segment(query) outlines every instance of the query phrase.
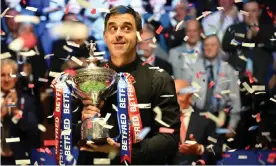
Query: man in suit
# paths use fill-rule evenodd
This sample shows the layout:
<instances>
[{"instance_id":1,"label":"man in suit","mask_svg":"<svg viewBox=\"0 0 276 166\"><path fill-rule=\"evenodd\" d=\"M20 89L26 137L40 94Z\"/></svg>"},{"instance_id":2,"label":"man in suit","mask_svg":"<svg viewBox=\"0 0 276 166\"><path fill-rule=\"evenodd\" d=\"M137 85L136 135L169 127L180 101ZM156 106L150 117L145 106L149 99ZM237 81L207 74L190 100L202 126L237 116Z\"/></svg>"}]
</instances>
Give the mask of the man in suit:
<instances>
[{"instance_id":1,"label":"man in suit","mask_svg":"<svg viewBox=\"0 0 276 166\"><path fill-rule=\"evenodd\" d=\"M235 74L235 70L228 64L222 61L219 55L220 45L219 38L215 35L210 35L205 38L204 43L204 49L203 56L184 73L185 79L189 81L198 89L197 93L199 97L195 97L193 101L193 106L200 110L204 110L216 114L221 111L230 106L233 108L229 111L230 117L228 127L235 129L240 118L241 105L240 98L239 85L237 84L238 80L238 76Z\"/></svg>"},{"instance_id":2,"label":"man in suit","mask_svg":"<svg viewBox=\"0 0 276 166\"><path fill-rule=\"evenodd\" d=\"M186 29L187 33L186 38L188 37L187 42L177 47L170 50L169 53L169 59L168 61L172 64L173 68L174 78L179 79L183 79L185 75L183 75L190 66L196 62L197 58L201 54L202 50L202 45L200 39L200 35L202 31L199 22L196 20L188 20Z\"/></svg>"},{"instance_id":3,"label":"man in suit","mask_svg":"<svg viewBox=\"0 0 276 166\"><path fill-rule=\"evenodd\" d=\"M145 24L144 27L142 35L141 33L142 42L139 43L138 46L139 51L137 52L142 52L139 54L142 54L141 58L143 61L148 63L154 66L157 66L163 69L171 75L173 74L172 68L171 64L160 58L158 54L162 52L166 57L168 57L167 53L160 48L153 40L153 38L155 35L154 27L149 24Z\"/></svg>"},{"instance_id":4,"label":"man in suit","mask_svg":"<svg viewBox=\"0 0 276 166\"><path fill-rule=\"evenodd\" d=\"M181 80L175 80L175 84L177 97L180 108L181 115L180 117L181 121L180 136L180 140L179 151L174 159L173 164L183 164L188 165L193 163L191 162L196 162L200 159L202 159L203 155L206 155L207 160L205 160L206 164L216 164L215 160L213 160L215 156L219 156L221 152L221 148L220 141L215 142L208 141L208 137L211 137L217 139L216 130L216 126L214 122L202 116L191 107L192 99L193 92L188 90L192 88L187 81ZM194 141L198 142L194 144L190 144L184 141L188 140ZM211 152L214 151L215 155ZM211 144L212 150L210 147Z\"/></svg>"}]
</instances>

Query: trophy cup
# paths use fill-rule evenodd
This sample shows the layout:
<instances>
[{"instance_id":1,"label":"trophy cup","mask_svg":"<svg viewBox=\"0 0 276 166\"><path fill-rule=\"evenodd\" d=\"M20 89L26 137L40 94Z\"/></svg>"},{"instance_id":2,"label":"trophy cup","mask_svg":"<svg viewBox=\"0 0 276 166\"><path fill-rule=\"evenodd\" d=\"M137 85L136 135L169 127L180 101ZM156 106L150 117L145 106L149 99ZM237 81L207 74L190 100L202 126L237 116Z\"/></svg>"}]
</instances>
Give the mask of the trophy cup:
<instances>
[{"instance_id":1,"label":"trophy cup","mask_svg":"<svg viewBox=\"0 0 276 166\"><path fill-rule=\"evenodd\" d=\"M86 68L79 69L76 71L76 75L73 79L76 87L73 92L80 98L85 98L90 97L92 100L92 105L98 107L100 103L100 100L106 97L112 93L113 85L116 79L117 73L110 69L103 67L97 66L97 62L89 60L88 65ZM89 140L93 141L93 143L99 145L107 143L106 140L109 135L109 129L104 127L106 123L103 118L100 118L96 115L95 117L89 118L83 121L81 128L81 140L79 143L80 146L86 146L86 142ZM90 51L90 58L95 60L94 53L95 47L95 43L89 43Z\"/></svg>"}]
</instances>

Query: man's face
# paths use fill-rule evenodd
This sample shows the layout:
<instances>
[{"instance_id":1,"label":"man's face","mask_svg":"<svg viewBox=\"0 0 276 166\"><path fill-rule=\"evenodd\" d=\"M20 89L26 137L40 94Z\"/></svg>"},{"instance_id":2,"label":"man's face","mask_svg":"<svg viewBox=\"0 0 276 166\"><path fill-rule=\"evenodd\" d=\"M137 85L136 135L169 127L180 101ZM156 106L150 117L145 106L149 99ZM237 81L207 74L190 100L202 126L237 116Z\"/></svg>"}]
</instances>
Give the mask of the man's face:
<instances>
[{"instance_id":1,"label":"man's face","mask_svg":"<svg viewBox=\"0 0 276 166\"><path fill-rule=\"evenodd\" d=\"M204 45L204 54L207 58L212 59L216 57L220 47L218 39L215 37L210 37L206 39L205 38Z\"/></svg>"},{"instance_id":2,"label":"man's face","mask_svg":"<svg viewBox=\"0 0 276 166\"><path fill-rule=\"evenodd\" d=\"M136 50L137 39L136 35L136 31L137 31L135 22L134 17L130 14L118 14L116 15L112 15L108 20L104 34L104 39L110 52L112 56L118 56L127 55L131 53Z\"/></svg>"},{"instance_id":3,"label":"man's face","mask_svg":"<svg viewBox=\"0 0 276 166\"><path fill-rule=\"evenodd\" d=\"M188 85L181 81L175 81L176 92L177 96L177 100L180 107L180 110L185 109L186 109L190 106L191 98L191 94L179 94L180 90L188 86Z\"/></svg>"},{"instance_id":4,"label":"man's face","mask_svg":"<svg viewBox=\"0 0 276 166\"><path fill-rule=\"evenodd\" d=\"M186 32L188 37L189 37L187 41L189 44L193 45L197 43L200 39L200 35L201 31L199 27L199 23L195 21L191 21L193 22L189 22L187 25L187 27Z\"/></svg>"},{"instance_id":5,"label":"man's face","mask_svg":"<svg viewBox=\"0 0 276 166\"><path fill-rule=\"evenodd\" d=\"M18 24L19 23L15 22L14 18L17 14L18 16L18 12L14 10L8 10L6 14L6 15L10 15L14 17L11 18L7 17L6 20L7 20L6 23L7 21L7 26L9 30L9 31L13 32L17 32L16 31L18 28Z\"/></svg>"},{"instance_id":6,"label":"man's face","mask_svg":"<svg viewBox=\"0 0 276 166\"><path fill-rule=\"evenodd\" d=\"M144 42L140 42L138 45L138 49L143 50L144 52L143 57L147 58L151 56L153 54L154 50L154 48L150 47L150 44L153 44L153 41L152 40L148 40L144 41L146 39L148 39L154 37L150 32L146 31L144 31L141 36L141 37L143 41Z\"/></svg>"},{"instance_id":7,"label":"man's face","mask_svg":"<svg viewBox=\"0 0 276 166\"><path fill-rule=\"evenodd\" d=\"M1 67L1 90L5 92L7 92L15 87L15 86L17 79L15 78L10 77L10 75L9 75L11 70L12 70L14 75L15 71L12 66L13 65L6 64Z\"/></svg>"},{"instance_id":8,"label":"man's face","mask_svg":"<svg viewBox=\"0 0 276 166\"><path fill-rule=\"evenodd\" d=\"M253 25L258 23L259 15L260 17L260 12L259 8L258 3L254 2L250 2L246 4L245 3L244 9L247 13L248 11L248 16L245 16L245 23L249 25Z\"/></svg>"},{"instance_id":9,"label":"man's face","mask_svg":"<svg viewBox=\"0 0 276 166\"><path fill-rule=\"evenodd\" d=\"M176 16L175 17L178 22L179 22L185 19L185 18L187 14L186 8L184 4L185 3L178 3L175 8Z\"/></svg>"},{"instance_id":10,"label":"man's face","mask_svg":"<svg viewBox=\"0 0 276 166\"><path fill-rule=\"evenodd\" d=\"M219 0L219 6L223 7L225 9L229 9L227 10L231 9L234 3L234 1L232 0Z\"/></svg>"}]
</instances>

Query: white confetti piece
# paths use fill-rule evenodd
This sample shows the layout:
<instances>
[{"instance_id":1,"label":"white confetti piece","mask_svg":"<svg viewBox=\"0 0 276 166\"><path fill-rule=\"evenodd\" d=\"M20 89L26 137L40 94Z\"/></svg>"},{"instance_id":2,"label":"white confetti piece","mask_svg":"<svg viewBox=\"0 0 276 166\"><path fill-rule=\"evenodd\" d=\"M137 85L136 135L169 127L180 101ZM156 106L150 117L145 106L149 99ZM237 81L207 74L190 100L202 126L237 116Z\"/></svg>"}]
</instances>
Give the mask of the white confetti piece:
<instances>
[{"instance_id":1,"label":"white confetti piece","mask_svg":"<svg viewBox=\"0 0 276 166\"><path fill-rule=\"evenodd\" d=\"M247 156L245 155L240 155L239 154L238 159L247 159Z\"/></svg>"},{"instance_id":2,"label":"white confetti piece","mask_svg":"<svg viewBox=\"0 0 276 166\"><path fill-rule=\"evenodd\" d=\"M93 164L95 165L99 164L103 164L110 165L110 163L111 163L109 158L94 158Z\"/></svg>"},{"instance_id":3,"label":"white confetti piece","mask_svg":"<svg viewBox=\"0 0 276 166\"><path fill-rule=\"evenodd\" d=\"M50 77L59 77L61 74L62 73L50 71L49 74Z\"/></svg>"},{"instance_id":4,"label":"white confetti piece","mask_svg":"<svg viewBox=\"0 0 276 166\"><path fill-rule=\"evenodd\" d=\"M38 80L40 82L48 82L48 79L39 77Z\"/></svg>"},{"instance_id":5,"label":"white confetti piece","mask_svg":"<svg viewBox=\"0 0 276 166\"><path fill-rule=\"evenodd\" d=\"M242 45L243 47L247 47L251 48L255 47L255 43L244 43L243 41Z\"/></svg>"},{"instance_id":6,"label":"white confetti piece","mask_svg":"<svg viewBox=\"0 0 276 166\"><path fill-rule=\"evenodd\" d=\"M158 69L156 70L161 69L157 66L151 66L153 67L149 67L149 69Z\"/></svg>"},{"instance_id":7,"label":"white confetti piece","mask_svg":"<svg viewBox=\"0 0 276 166\"><path fill-rule=\"evenodd\" d=\"M18 137L14 137L16 138L6 138L6 143L20 142L20 138Z\"/></svg>"},{"instance_id":8,"label":"white confetti piece","mask_svg":"<svg viewBox=\"0 0 276 166\"><path fill-rule=\"evenodd\" d=\"M230 149L232 150L228 150L228 152L235 152L237 150L235 149Z\"/></svg>"},{"instance_id":9,"label":"white confetti piece","mask_svg":"<svg viewBox=\"0 0 276 166\"><path fill-rule=\"evenodd\" d=\"M111 113L107 113L103 121L105 122L103 123L106 123L110 117L111 115Z\"/></svg>"},{"instance_id":10,"label":"white confetti piece","mask_svg":"<svg viewBox=\"0 0 276 166\"><path fill-rule=\"evenodd\" d=\"M209 145L205 148L210 149L215 145L211 144Z\"/></svg>"},{"instance_id":11,"label":"white confetti piece","mask_svg":"<svg viewBox=\"0 0 276 166\"><path fill-rule=\"evenodd\" d=\"M94 144L94 142L90 140L88 140L87 139L86 144Z\"/></svg>"},{"instance_id":12,"label":"white confetti piece","mask_svg":"<svg viewBox=\"0 0 276 166\"><path fill-rule=\"evenodd\" d=\"M234 34L237 38L238 37L244 38L245 36L245 34L241 33L236 33Z\"/></svg>"},{"instance_id":13,"label":"white confetti piece","mask_svg":"<svg viewBox=\"0 0 276 166\"><path fill-rule=\"evenodd\" d=\"M1 36L4 36L6 33L3 31L1 31Z\"/></svg>"},{"instance_id":14,"label":"white confetti piece","mask_svg":"<svg viewBox=\"0 0 276 166\"><path fill-rule=\"evenodd\" d=\"M52 88L48 88L44 91L47 93L52 93L53 91L53 89Z\"/></svg>"},{"instance_id":15,"label":"white confetti piece","mask_svg":"<svg viewBox=\"0 0 276 166\"><path fill-rule=\"evenodd\" d=\"M15 160L16 165L24 165L31 164L31 161L28 159L23 159L21 160Z\"/></svg>"},{"instance_id":16,"label":"white confetti piece","mask_svg":"<svg viewBox=\"0 0 276 166\"><path fill-rule=\"evenodd\" d=\"M176 27L175 31L178 31L181 25L183 24L184 20L183 20L179 22Z\"/></svg>"},{"instance_id":17,"label":"white confetti piece","mask_svg":"<svg viewBox=\"0 0 276 166\"><path fill-rule=\"evenodd\" d=\"M4 16L9 9L10 8L6 8L3 12L2 14L1 12L1 18L4 17Z\"/></svg>"},{"instance_id":18,"label":"white confetti piece","mask_svg":"<svg viewBox=\"0 0 276 166\"><path fill-rule=\"evenodd\" d=\"M115 126L105 124L104 126L103 124L103 127L109 129L111 129Z\"/></svg>"},{"instance_id":19,"label":"white confetti piece","mask_svg":"<svg viewBox=\"0 0 276 166\"><path fill-rule=\"evenodd\" d=\"M112 108L117 112L118 112L118 109L116 105L112 104Z\"/></svg>"},{"instance_id":20,"label":"white confetti piece","mask_svg":"<svg viewBox=\"0 0 276 166\"><path fill-rule=\"evenodd\" d=\"M234 139L232 138L228 138L227 141L230 142L234 141Z\"/></svg>"},{"instance_id":21,"label":"white confetti piece","mask_svg":"<svg viewBox=\"0 0 276 166\"><path fill-rule=\"evenodd\" d=\"M139 109L147 109L151 108L151 103L148 103L144 104L138 104Z\"/></svg>"},{"instance_id":22,"label":"white confetti piece","mask_svg":"<svg viewBox=\"0 0 276 166\"><path fill-rule=\"evenodd\" d=\"M196 18L196 20L199 20L204 17L203 13L202 15Z\"/></svg>"},{"instance_id":23,"label":"white confetti piece","mask_svg":"<svg viewBox=\"0 0 276 166\"><path fill-rule=\"evenodd\" d=\"M26 10L29 10L35 12L37 11L37 8L28 6L27 5Z\"/></svg>"},{"instance_id":24,"label":"white confetti piece","mask_svg":"<svg viewBox=\"0 0 276 166\"><path fill-rule=\"evenodd\" d=\"M106 8L97 8L97 11L105 13L110 13L110 10Z\"/></svg>"},{"instance_id":25,"label":"white confetti piece","mask_svg":"<svg viewBox=\"0 0 276 166\"><path fill-rule=\"evenodd\" d=\"M187 140L186 139L185 144L193 144L191 145L198 143L195 141Z\"/></svg>"},{"instance_id":26,"label":"white confetti piece","mask_svg":"<svg viewBox=\"0 0 276 166\"><path fill-rule=\"evenodd\" d=\"M271 101L276 102L276 99L272 98L270 98Z\"/></svg>"},{"instance_id":27,"label":"white confetti piece","mask_svg":"<svg viewBox=\"0 0 276 166\"><path fill-rule=\"evenodd\" d=\"M240 9L240 13L246 16L250 15L249 14L248 12L241 10Z\"/></svg>"},{"instance_id":28,"label":"white confetti piece","mask_svg":"<svg viewBox=\"0 0 276 166\"><path fill-rule=\"evenodd\" d=\"M149 43L149 47L153 48L157 48L157 45L155 44Z\"/></svg>"},{"instance_id":29,"label":"white confetti piece","mask_svg":"<svg viewBox=\"0 0 276 166\"><path fill-rule=\"evenodd\" d=\"M139 31L136 31L136 34L139 42L143 40L142 39Z\"/></svg>"},{"instance_id":30,"label":"white confetti piece","mask_svg":"<svg viewBox=\"0 0 276 166\"><path fill-rule=\"evenodd\" d=\"M23 48L24 44L24 40L23 39L19 37L20 38L17 38L11 42L8 46L9 49L14 51L17 52L21 50Z\"/></svg>"},{"instance_id":31,"label":"white confetti piece","mask_svg":"<svg viewBox=\"0 0 276 166\"><path fill-rule=\"evenodd\" d=\"M39 17L35 16L27 15L16 15L14 18L15 22L20 22L31 23L38 24L40 21Z\"/></svg>"},{"instance_id":32,"label":"white confetti piece","mask_svg":"<svg viewBox=\"0 0 276 166\"><path fill-rule=\"evenodd\" d=\"M212 13L211 11L206 11L202 12L203 16L205 17Z\"/></svg>"},{"instance_id":33,"label":"white confetti piece","mask_svg":"<svg viewBox=\"0 0 276 166\"><path fill-rule=\"evenodd\" d=\"M252 88L254 91L265 91L265 86L264 85L260 85L256 86L258 85L253 85Z\"/></svg>"},{"instance_id":34,"label":"white confetti piece","mask_svg":"<svg viewBox=\"0 0 276 166\"><path fill-rule=\"evenodd\" d=\"M79 38L84 39L88 37L89 31L87 26L81 23L75 22L65 22L58 24L54 26L51 30L51 34L56 37L65 39L69 36L71 38Z\"/></svg>"},{"instance_id":35,"label":"white confetti piece","mask_svg":"<svg viewBox=\"0 0 276 166\"><path fill-rule=\"evenodd\" d=\"M117 155L116 151L110 151L110 152L108 156L109 159L113 160Z\"/></svg>"},{"instance_id":36,"label":"white confetti piece","mask_svg":"<svg viewBox=\"0 0 276 166\"><path fill-rule=\"evenodd\" d=\"M240 57L239 55L239 58L245 61L247 61L247 58L245 56L241 55Z\"/></svg>"},{"instance_id":37,"label":"white confetti piece","mask_svg":"<svg viewBox=\"0 0 276 166\"><path fill-rule=\"evenodd\" d=\"M165 98L170 97L174 97L174 95L162 95L159 97L167 97Z\"/></svg>"},{"instance_id":38,"label":"white confetti piece","mask_svg":"<svg viewBox=\"0 0 276 166\"><path fill-rule=\"evenodd\" d=\"M40 160L44 162L46 160L44 158L40 158Z\"/></svg>"},{"instance_id":39,"label":"white confetti piece","mask_svg":"<svg viewBox=\"0 0 276 166\"><path fill-rule=\"evenodd\" d=\"M201 33L200 35L204 40L206 37L207 36L203 33Z\"/></svg>"},{"instance_id":40,"label":"white confetti piece","mask_svg":"<svg viewBox=\"0 0 276 166\"><path fill-rule=\"evenodd\" d=\"M235 3L239 3L243 2L243 0L235 0Z\"/></svg>"},{"instance_id":41,"label":"white confetti piece","mask_svg":"<svg viewBox=\"0 0 276 166\"><path fill-rule=\"evenodd\" d=\"M94 52L94 56L104 55L105 53L105 51L101 51L103 52ZM97 56L97 58L98 58L98 57Z\"/></svg>"},{"instance_id":42,"label":"white confetti piece","mask_svg":"<svg viewBox=\"0 0 276 166\"><path fill-rule=\"evenodd\" d=\"M80 46L80 45L72 41L66 41L67 45L79 48Z\"/></svg>"},{"instance_id":43,"label":"white confetti piece","mask_svg":"<svg viewBox=\"0 0 276 166\"><path fill-rule=\"evenodd\" d=\"M213 114L209 112L201 112L200 114L201 116L205 116L209 119L213 121L218 125L216 126L222 126L224 121L223 119L220 119Z\"/></svg>"},{"instance_id":44,"label":"white confetti piece","mask_svg":"<svg viewBox=\"0 0 276 166\"><path fill-rule=\"evenodd\" d=\"M256 143L255 148L262 148L262 144L260 143L261 144L257 144Z\"/></svg>"},{"instance_id":45,"label":"white confetti piece","mask_svg":"<svg viewBox=\"0 0 276 166\"><path fill-rule=\"evenodd\" d=\"M186 35L183 40L186 42L186 41L190 38Z\"/></svg>"},{"instance_id":46,"label":"white confetti piece","mask_svg":"<svg viewBox=\"0 0 276 166\"><path fill-rule=\"evenodd\" d=\"M230 89L226 90L221 91L221 94L227 94L231 93Z\"/></svg>"},{"instance_id":47,"label":"white confetti piece","mask_svg":"<svg viewBox=\"0 0 276 166\"><path fill-rule=\"evenodd\" d=\"M272 38L273 39L269 39L272 41L276 41L276 39Z\"/></svg>"},{"instance_id":48,"label":"white confetti piece","mask_svg":"<svg viewBox=\"0 0 276 166\"><path fill-rule=\"evenodd\" d=\"M213 143L217 143L217 139L214 138L210 136L208 136L207 140L213 142Z\"/></svg>"},{"instance_id":49,"label":"white confetti piece","mask_svg":"<svg viewBox=\"0 0 276 166\"><path fill-rule=\"evenodd\" d=\"M64 45L63 47L64 51L65 49L66 51L71 53L71 52L74 50L68 47L69 46Z\"/></svg>"},{"instance_id":50,"label":"white confetti piece","mask_svg":"<svg viewBox=\"0 0 276 166\"><path fill-rule=\"evenodd\" d=\"M72 154L70 154L66 156L66 161L71 162L74 158Z\"/></svg>"},{"instance_id":51,"label":"white confetti piece","mask_svg":"<svg viewBox=\"0 0 276 166\"><path fill-rule=\"evenodd\" d=\"M156 44L156 40L157 41L155 37L154 36L152 40L154 44L155 42Z\"/></svg>"},{"instance_id":52,"label":"white confetti piece","mask_svg":"<svg viewBox=\"0 0 276 166\"><path fill-rule=\"evenodd\" d=\"M72 110L73 113L78 111L79 107L77 107L73 112Z\"/></svg>"},{"instance_id":53,"label":"white confetti piece","mask_svg":"<svg viewBox=\"0 0 276 166\"><path fill-rule=\"evenodd\" d=\"M4 52L6 53L1 53L0 58L0 59L4 59L12 57L11 56L10 52Z\"/></svg>"},{"instance_id":54,"label":"white confetti piece","mask_svg":"<svg viewBox=\"0 0 276 166\"><path fill-rule=\"evenodd\" d=\"M262 136L269 136L270 134L270 132L261 132Z\"/></svg>"},{"instance_id":55,"label":"white confetti piece","mask_svg":"<svg viewBox=\"0 0 276 166\"><path fill-rule=\"evenodd\" d=\"M9 18L13 18L15 16L10 15L6 15L3 17Z\"/></svg>"},{"instance_id":56,"label":"white confetti piece","mask_svg":"<svg viewBox=\"0 0 276 166\"><path fill-rule=\"evenodd\" d=\"M48 54L44 56L44 59L48 59L52 56L54 56L54 54Z\"/></svg>"},{"instance_id":57,"label":"white confetti piece","mask_svg":"<svg viewBox=\"0 0 276 166\"><path fill-rule=\"evenodd\" d=\"M84 65L83 64L83 62L74 56L72 56L71 59L73 61L79 65L80 66Z\"/></svg>"},{"instance_id":58,"label":"white confetti piece","mask_svg":"<svg viewBox=\"0 0 276 166\"><path fill-rule=\"evenodd\" d=\"M231 148L225 144L223 144L222 151L224 152L228 151L226 150Z\"/></svg>"},{"instance_id":59,"label":"white confetti piece","mask_svg":"<svg viewBox=\"0 0 276 166\"><path fill-rule=\"evenodd\" d=\"M248 84L247 82L243 82L242 84L247 91L252 94L254 92Z\"/></svg>"},{"instance_id":60,"label":"white confetti piece","mask_svg":"<svg viewBox=\"0 0 276 166\"><path fill-rule=\"evenodd\" d=\"M46 127L44 125L40 124L38 124L38 129L43 132L46 132Z\"/></svg>"},{"instance_id":61,"label":"white confetti piece","mask_svg":"<svg viewBox=\"0 0 276 166\"><path fill-rule=\"evenodd\" d=\"M36 52L33 50L31 50L27 52L20 52L20 55L25 56L27 57L36 55Z\"/></svg>"},{"instance_id":62,"label":"white confetti piece","mask_svg":"<svg viewBox=\"0 0 276 166\"><path fill-rule=\"evenodd\" d=\"M217 10L224 10L224 8L222 7L217 7Z\"/></svg>"},{"instance_id":63,"label":"white confetti piece","mask_svg":"<svg viewBox=\"0 0 276 166\"><path fill-rule=\"evenodd\" d=\"M160 119L155 118L155 121L162 125L166 127L170 127L170 125L168 125L168 124L164 122Z\"/></svg>"},{"instance_id":64,"label":"white confetti piece","mask_svg":"<svg viewBox=\"0 0 276 166\"><path fill-rule=\"evenodd\" d=\"M61 135L70 135L71 131L71 129L66 129L68 130L63 130L61 131Z\"/></svg>"},{"instance_id":65,"label":"white confetti piece","mask_svg":"<svg viewBox=\"0 0 276 166\"><path fill-rule=\"evenodd\" d=\"M150 131L152 129L150 127L146 127L142 129L138 135L138 138L141 140L143 140Z\"/></svg>"}]
</instances>

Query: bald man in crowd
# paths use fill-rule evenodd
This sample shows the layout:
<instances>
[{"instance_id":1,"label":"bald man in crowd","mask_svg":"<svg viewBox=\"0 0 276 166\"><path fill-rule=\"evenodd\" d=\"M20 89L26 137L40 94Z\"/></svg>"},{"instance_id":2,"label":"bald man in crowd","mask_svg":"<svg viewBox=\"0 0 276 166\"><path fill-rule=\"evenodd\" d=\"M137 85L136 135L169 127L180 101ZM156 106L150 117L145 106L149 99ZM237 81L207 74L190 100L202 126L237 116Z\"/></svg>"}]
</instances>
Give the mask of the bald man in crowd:
<instances>
[{"instance_id":1,"label":"bald man in crowd","mask_svg":"<svg viewBox=\"0 0 276 166\"><path fill-rule=\"evenodd\" d=\"M187 81L178 79L180 80L175 80L175 84L178 103L180 107L180 114L181 114L180 118L181 122L180 135L180 139L179 150L172 164L183 164L188 165L194 162L201 162L198 160L202 159L203 155L206 156L205 163L208 164L216 164L216 158L221 152L221 146L220 141L215 142L208 141L208 137L211 137L217 139L216 130L216 126L214 122L208 119L203 116L199 115L199 112L195 112L193 108L191 107L192 99L193 92L194 90ZM194 144L188 141L196 141Z\"/></svg>"}]
</instances>

